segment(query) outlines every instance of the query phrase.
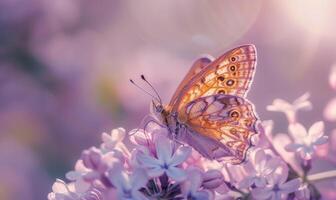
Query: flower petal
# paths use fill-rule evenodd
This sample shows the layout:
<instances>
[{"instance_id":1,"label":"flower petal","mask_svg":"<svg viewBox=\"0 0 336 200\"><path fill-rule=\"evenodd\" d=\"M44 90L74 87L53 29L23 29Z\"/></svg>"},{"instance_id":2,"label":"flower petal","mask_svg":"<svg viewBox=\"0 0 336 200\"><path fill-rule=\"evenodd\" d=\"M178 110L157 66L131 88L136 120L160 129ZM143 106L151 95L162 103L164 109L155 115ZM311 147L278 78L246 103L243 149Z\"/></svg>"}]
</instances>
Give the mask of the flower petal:
<instances>
[{"instance_id":1,"label":"flower petal","mask_svg":"<svg viewBox=\"0 0 336 200\"><path fill-rule=\"evenodd\" d=\"M288 169L286 165L281 165L267 178L269 178L269 182L273 185L277 184L281 184L285 182L287 180L288 174Z\"/></svg>"},{"instance_id":2,"label":"flower petal","mask_svg":"<svg viewBox=\"0 0 336 200\"><path fill-rule=\"evenodd\" d=\"M143 166L148 168L153 167L159 166L163 163L161 161L150 156L141 152L137 152L136 157L139 162L143 164Z\"/></svg>"},{"instance_id":3,"label":"flower petal","mask_svg":"<svg viewBox=\"0 0 336 200\"><path fill-rule=\"evenodd\" d=\"M196 200L207 200L211 199L209 197L209 193L204 191L199 191L201 192L197 192L193 194L191 199Z\"/></svg>"},{"instance_id":4,"label":"flower petal","mask_svg":"<svg viewBox=\"0 0 336 200\"><path fill-rule=\"evenodd\" d=\"M152 167L154 168L147 169L147 173L149 177L153 178L158 177L164 174L165 170L163 168L157 167Z\"/></svg>"},{"instance_id":5,"label":"flower petal","mask_svg":"<svg viewBox=\"0 0 336 200\"><path fill-rule=\"evenodd\" d=\"M186 174L183 170L176 167L169 167L168 171L167 169L166 172L167 176L168 176L174 180L178 182L182 181L186 179Z\"/></svg>"},{"instance_id":6,"label":"flower petal","mask_svg":"<svg viewBox=\"0 0 336 200\"><path fill-rule=\"evenodd\" d=\"M110 135L108 133L104 132L104 134L103 132L101 138L104 144L105 143L109 143L110 146L110 143L116 142L112 140Z\"/></svg>"},{"instance_id":7,"label":"flower petal","mask_svg":"<svg viewBox=\"0 0 336 200\"><path fill-rule=\"evenodd\" d=\"M294 101L293 104L295 110L308 110L312 109L312 105L310 101L308 100L310 96L310 92L309 94L308 92L304 94Z\"/></svg>"},{"instance_id":8,"label":"flower petal","mask_svg":"<svg viewBox=\"0 0 336 200\"><path fill-rule=\"evenodd\" d=\"M135 169L133 172L131 180L132 190L138 190L142 187L145 186L148 180L148 178L145 170L143 169Z\"/></svg>"},{"instance_id":9,"label":"flower petal","mask_svg":"<svg viewBox=\"0 0 336 200\"><path fill-rule=\"evenodd\" d=\"M289 152L295 152L300 150L303 146L303 145L295 143L290 143L292 144L289 144L285 146L285 150Z\"/></svg>"},{"instance_id":10,"label":"flower petal","mask_svg":"<svg viewBox=\"0 0 336 200\"><path fill-rule=\"evenodd\" d=\"M136 145L147 146L149 146L151 142L151 136L148 134L143 131L145 130L139 129L134 129L129 132L129 138L132 143Z\"/></svg>"},{"instance_id":11,"label":"flower petal","mask_svg":"<svg viewBox=\"0 0 336 200\"><path fill-rule=\"evenodd\" d=\"M88 191L88 190L91 186L91 184L90 183L83 180L84 179L80 179L75 182L74 183L74 187L76 192L79 193L83 193L87 191Z\"/></svg>"},{"instance_id":12,"label":"flower petal","mask_svg":"<svg viewBox=\"0 0 336 200\"><path fill-rule=\"evenodd\" d=\"M301 182L299 178L297 178L292 180L291 180L285 183L280 185L279 187L281 190L281 192L288 194L293 192L297 190L300 186Z\"/></svg>"},{"instance_id":13,"label":"flower petal","mask_svg":"<svg viewBox=\"0 0 336 200\"><path fill-rule=\"evenodd\" d=\"M123 168L121 164L116 164L108 173L108 175L109 179L113 185L115 187L119 190L118 191L126 189L130 189L130 186L128 182L128 178L127 174L123 171Z\"/></svg>"},{"instance_id":14,"label":"flower petal","mask_svg":"<svg viewBox=\"0 0 336 200\"><path fill-rule=\"evenodd\" d=\"M298 104L302 102L306 101L310 98L310 94L311 93L307 92L305 93L299 97L295 100L294 100L293 104Z\"/></svg>"},{"instance_id":15,"label":"flower petal","mask_svg":"<svg viewBox=\"0 0 336 200\"><path fill-rule=\"evenodd\" d=\"M141 192L137 190L132 190L131 194L132 192L132 200L148 200L148 198Z\"/></svg>"},{"instance_id":16,"label":"flower petal","mask_svg":"<svg viewBox=\"0 0 336 200\"><path fill-rule=\"evenodd\" d=\"M298 123L293 123L295 124L290 124L289 127L289 131L293 138L297 141L301 141L307 136L307 132L305 128L302 124Z\"/></svg>"},{"instance_id":17,"label":"flower petal","mask_svg":"<svg viewBox=\"0 0 336 200\"><path fill-rule=\"evenodd\" d=\"M71 171L67 173L65 174L67 175L65 175L67 179L73 181L79 179L82 175L80 172L76 171Z\"/></svg>"},{"instance_id":18,"label":"flower petal","mask_svg":"<svg viewBox=\"0 0 336 200\"><path fill-rule=\"evenodd\" d=\"M323 114L325 118L329 121L336 121L336 98L333 98L329 103L328 101L326 108L325 106L324 112Z\"/></svg>"},{"instance_id":19,"label":"flower petal","mask_svg":"<svg viewBox=\"0 0 336 200\"><path fill-rule=\"evenodd\" d=\"M254 182L254 178L252 177L247 176L247 177L242 180L240 183L239 181L238 188L247 188L251 186Z\"/></svg>"},{"instance_id":20,"label":"flower petal","mask_svg":"<svg viewBox=\"0 0 336 200\"><path fill-rule=\"evenodd\" d=\"M272 195L273 192L272 191L270 188L264 187L266 188L256 188L252 190L252 194L255 199L269 199Z\"/></svg>"},{"instance_id":21,"label":"flower petal","mask_svg":"<svg viewBox=\"0 0 336 200\"><path fill-rule=\"evenodd\" d=\"M185 181L189 181L191 184L189 186L189 192L194 193L196 193L199 189L201 186L202 182L202 178L201 171L197 169L191 169L187 171L187 178L186 176L187 180Z\"/></svg>"},{"instance_id":22,"label":"flower petal","mask_svg":"<svg viewBox=\"0 0 336 200\"><path fill-rule=\"evenodd\" d=\"M281 161L282 160L278 157L274 157L272 158L268 161L266 166L263 172L264 176L266 173L266 175L271 173L280 165Z\"/></svg>"},{"instance_id":23,"label":"flower petal","mask_svg":"<svg viewBox=\"0 0 336 200\"><path fill-rule=\"evenodd\" d=\"M260 149L256 151L255 154L254 159L252 160L255 167L258 168L258 166L264 165L266 161L266 155L264 151L265 150Z\"/></svg>"},{"instance_id":24,"label":"flower petal","mask_svg":"<svg viewBox=\"0 0 336 200\"><path fill-rule=\"evenodd\" d=\"M186 160L190 155L192 151L191 147L188 147L185 146L178 148L171 159L167 164L174 166L176 166L180 164Z\"/></svg>"},{"instance_id":25,"label":"flower petal","mask_svg":"<svg viewBox=\"0 0 336 200\"><path fill-rule=\"evenodd\" d=\"M312 143L315 145L321 145L327 143L328 139L328 136L323 136L321 137L314 141L316 142Z\"/></svg>"},{"instance_id":26,"label":"flower petal","mask_svg":"<svg viewBox=\"0 0 336 200\"><path fill-rule=\"evenodd\" d=\"M267 106L267 110L270 111L286 112L291 109L292 106L287 101L280 99L275 99L272 103L272 105Z\"/></svg>"},{"instance_id":27,"label":"flower petal","mask_svg":"<svg viewBox=\"0 0 336 200\"><path fill-rule=\"evenodd\" d=\"M52 190L54 193L58 193L67 194L69 191L66 184L63 180L57 179L56 178L56 182L52 185Z\"/></svg>"},{"instance_id":28,"label":"flower petal","mask_svg":"<svg viewBox=\"0 0 336 200\"><path fill-rule=\"evenodd\" d=\"M265 187L267 183L267 180L263 177L258 177L260 178L256 178L254 182L255 182L256 187Z\"/></svg>"},{"instance_id":29,"label":"flower petal","mask_svg":"<svg viewBox=\"0 0 336 200\"><path fill-rule=\"evenodd\" d=\"M202 184L204 188L209 189L214 189L218 187L222 184L223 184L224 180L223 174L218 170L210 170L204 173L203 174L203 182Z\"/></svg>"},{"instance_id":30,"label":"flower petal","mask_svg":"<svg viewBox=\"0 0 336 200\"><path fill-rule=\"evenodd\" d=\"M161 136L161 137L157 139L155 145L156 143L156 150L158 159L166 163L171 159L173 151L172 149L172 145L169 139L165 137Z\"/></svg>"},{"instance_id":31,"label":"flower petal","mask_svg":"<svg viewBox=\"0 0 336 200\"><path fill-rule=\"evenodd\" d=\"M335 63L332 67L331 72L329 78L329 83L331 87L335 90L336 90L336 65Z\"/></svg>"},{"instance_id":32,"label":"flower petal","mask_svg":"<svg viewBox=\"0 0 336 200\"><path fill-rule=\"evenodd\" d=\"M324 127L324 123L321 121L314 123L310 128L308 132L308 134L312 141L316 140L316 139L321 137L323 135Z\"/></svg>"},{"instance_id":33,"label":"flower petal","mask_svg":"<svg viewBox=\"0 0 336 200\"><path fill-rule=\"evenodd\" d=\"M111 141L118 142L123 140L126 134L126 132L124 128L120 127L116 129L113 129L111 132Z\"/></svg>"}]
</instances>

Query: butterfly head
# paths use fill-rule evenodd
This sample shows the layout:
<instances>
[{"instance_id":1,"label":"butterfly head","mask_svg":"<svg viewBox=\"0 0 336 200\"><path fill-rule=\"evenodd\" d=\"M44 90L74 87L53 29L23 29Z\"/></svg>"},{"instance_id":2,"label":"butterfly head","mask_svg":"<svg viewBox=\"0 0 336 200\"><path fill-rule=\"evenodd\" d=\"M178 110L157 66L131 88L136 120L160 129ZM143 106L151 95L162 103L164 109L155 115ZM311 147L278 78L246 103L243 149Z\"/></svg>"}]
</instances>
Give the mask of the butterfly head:
<instances>
[{"instance_id":1,"label":"butterfly head","mask_svg":"<svg viewBox=\"0 0 336 200\"><path fill-rule=\"evenodd\" d=\"M166 118L168 113L164 105L161 105L163 104L159 102L155 99L153 99L151 105L151 113L158 119L162 122L166 120L164 119Z\"/></svg>"},{"instance_id":2,"label":"butterfly head","mask_svg":"<svg viewBox=\"0 0 336 200\"><path fill-rule=\"evenodd\" d=\"M154 112L159 114L163 114L164 110L164 106L160 103L159 102L155 102L155 101L154 99L152 104L154 109L153 110Z\"/></svg>"},{"instance_id":3,"label":"butterfly head","mask_svg":"<svg viewBox=\"0 0 336 200\"><path fill-rule=\"evenodd\" d=\"M155 88L153 86L144 76L145 75L140 75L141 79L151 88L152 92L148 91L144 89L138 85L131 79L130 78L130 82L142 91L147 94L153 98L150 108L151 112L152 113L161 121L162 121L167 117L168 113L163 105L162 100L159 94Z\"/></svg>"}]
</instances>

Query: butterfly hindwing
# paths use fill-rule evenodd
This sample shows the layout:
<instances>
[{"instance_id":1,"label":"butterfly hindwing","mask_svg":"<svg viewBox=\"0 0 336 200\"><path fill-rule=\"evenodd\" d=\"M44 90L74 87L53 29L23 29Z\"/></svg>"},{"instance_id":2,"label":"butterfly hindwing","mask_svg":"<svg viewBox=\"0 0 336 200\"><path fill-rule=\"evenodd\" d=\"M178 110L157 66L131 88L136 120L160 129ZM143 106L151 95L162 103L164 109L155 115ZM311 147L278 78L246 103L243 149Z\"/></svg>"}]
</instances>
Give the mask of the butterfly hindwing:
<instances>
[{"instance_id":1,"label":"butterfly hindwing","mask_svg":"<svg viewBox=\"0 0 336 200\"><path fill-rule=\"evenodd\" d=\"M195 132L204 138L208 138L220 143L212 143L214 155L209 159L215 159L215 153L221 151L226 153L222 155L223 159L235 164L242 162L244 159L247 151L250 146L250 137L256 133L256 127L257 117L255 116L252 104L242 97L220 94L198 98L187 104L181 115L181 119L188 122L187 125L190 130Z\"/></svg>"}]
</instances>

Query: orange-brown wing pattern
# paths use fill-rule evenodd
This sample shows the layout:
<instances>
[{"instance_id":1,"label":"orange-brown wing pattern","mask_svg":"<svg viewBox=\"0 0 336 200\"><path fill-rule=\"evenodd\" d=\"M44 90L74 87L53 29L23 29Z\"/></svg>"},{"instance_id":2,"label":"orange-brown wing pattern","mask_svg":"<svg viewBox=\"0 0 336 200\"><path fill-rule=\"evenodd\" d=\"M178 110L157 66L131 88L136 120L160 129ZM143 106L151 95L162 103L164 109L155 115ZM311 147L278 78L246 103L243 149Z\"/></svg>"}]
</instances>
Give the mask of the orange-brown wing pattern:
<instances>
[{"instance_id":1,"label":"orange-brown wing pattern","mask_svg":"<svg viewBox=\"0 0 336 200\"><path fill-rule=\"evenodd\" d=\"M170 105L174 104L178 97L181 93L181 90L188 85L192 78L202 71L205 67L211 63L213 59L209 56L205 56L200 58L195 61L190 69L187 74L179 85L174 94L170 102Z\"/></svg>"},{"instance_id":2,"label":"orange-brown wing pattern","mask_svg":"<svg viewBox=\"0 0 336 200\"><path fill-rule=\"evenodd\" d=\"M174 104L172 110L175 111L182 109L186 104L200 97L218 94L236 95L244 98L249 88L253 77L256 64L256 48L252 45L246 45L234 49L226 53L212 62L190 80L180 91L177 100L173 102Z\"/></svg>"},{"instance_id":3,"label":"orange-brown wing pattern","mask_svg":"<svg viewBox=\"0 0 336 200\"><path fill-rule=\"evenodd\" d=\"M180 114L180 120L187 121L187 125L188 129L208 138L218 141L222 144L211 151L217 151L217 148L229 149L230 152L223 156L222 160L225 160L233 164L241 163L244 159L247 151L251 144L250 140L251 136L257 133L256 128L257 117L254 113L252 104L243 98L241 97L229 95L217 94L199 98L187 104L186 106Z\"/></svg>"}]
</instances>

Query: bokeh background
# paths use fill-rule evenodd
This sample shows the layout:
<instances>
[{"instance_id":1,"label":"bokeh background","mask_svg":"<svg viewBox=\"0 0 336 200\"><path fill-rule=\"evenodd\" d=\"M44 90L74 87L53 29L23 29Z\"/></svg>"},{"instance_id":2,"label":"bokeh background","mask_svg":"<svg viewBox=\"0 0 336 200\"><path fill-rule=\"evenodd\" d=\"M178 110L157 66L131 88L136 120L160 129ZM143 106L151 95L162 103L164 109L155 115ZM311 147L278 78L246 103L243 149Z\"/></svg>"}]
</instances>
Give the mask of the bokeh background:
<instances>
[{"instance_id":1,"label":"bokeh background","mask_svg":"<svg viewBox=\"0 0 336 200\"><path fill-rule=\"evenodd\" d=\"M276 132L287 132L287 123L283 114L267 112L266 107L275 98L293 100L307 91L312 95L313 110L299 116L300 121L308 127L314 122L323 119L323 110L326 104L335 94L328 84L328 77L331 67L336 61L336 26L335 21L336 1L295 0L291 1L243 0L208 1L204 0L180 0L160 1L155 0L135 1L113 0L0 0L0 195L0 199L29 200L45 199L55 178L64 178L64 174L71 169L83 149L99 144L101 133L123 125L128 131L138 126L143 116L148 113L150 99L128 82L130 77L141 83L138 75L144 74L155 86L162 96L165 102L169 101L172 94L194 60L204 54L210 54L216 57L239 44L254 43L258 51L258 65L255 79L248 97L256 106L260 119L274 119ZM335 124L326 121L326 134L335 128Z\"/></svg>"}]
</instances>

